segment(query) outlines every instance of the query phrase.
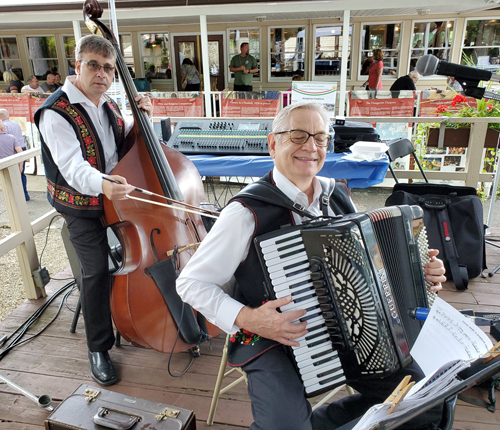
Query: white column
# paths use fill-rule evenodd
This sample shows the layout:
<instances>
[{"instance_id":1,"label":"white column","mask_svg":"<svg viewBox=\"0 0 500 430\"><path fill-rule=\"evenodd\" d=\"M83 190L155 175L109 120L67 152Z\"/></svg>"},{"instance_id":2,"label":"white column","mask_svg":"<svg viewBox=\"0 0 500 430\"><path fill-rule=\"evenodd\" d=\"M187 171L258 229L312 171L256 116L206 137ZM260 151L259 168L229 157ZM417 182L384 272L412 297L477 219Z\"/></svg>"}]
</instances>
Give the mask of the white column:
<instances>
[{"instance_id":1,"label":"white column","mask_svg":"<svg viewBox=\"0 0 500 430\"><path fill-rule=\"evenodd\" d=\"M76 44L81 38L82 37L81 34L80 22L76 20L74 20L73 22L72 20L73 26L73 28L75 39Z\"/></svg>"},{"instance_id":2,"label":"white column","mask_svg":"<svg viewBox=\"0 0 500 430\"><path fill-rule=\"evenodd\" d=\"M349 50L348 51L349 41L350 11L351 10L344 10L343 23L343 37L341 65L341 69L339 94L338 116L345 116L345 98L346 92L347 74ZM351 57L351 70L353 70L353 60Z\"/></svg>"},{"instance_id":3,"label":"white column","mask_svg":"<svg viewBox=\"0 0 500 430\"><path fill-rule=\"evenodd\" d=\"M202 69L204 88L203 92L206 117L212 117L211 93L210 80L209 56L208 45L208 37L206 15L200 15L201 48L202 62Z\"/></svg>"},{"instance_id":4,"label":"white column","mask_svg":"<svg viewBox=\"0 0 500 430\"><path fill-rule=\"evenodd\" d=\"M119 34L116 16L115 0L109 0L111 27L112 32L118 45L118 49L120 49ZM122 107L121 108L123 112L127 111L126 103L126 99L123 84L119 74L119 80L120 98Z\"/></svg>"}]
</instances>

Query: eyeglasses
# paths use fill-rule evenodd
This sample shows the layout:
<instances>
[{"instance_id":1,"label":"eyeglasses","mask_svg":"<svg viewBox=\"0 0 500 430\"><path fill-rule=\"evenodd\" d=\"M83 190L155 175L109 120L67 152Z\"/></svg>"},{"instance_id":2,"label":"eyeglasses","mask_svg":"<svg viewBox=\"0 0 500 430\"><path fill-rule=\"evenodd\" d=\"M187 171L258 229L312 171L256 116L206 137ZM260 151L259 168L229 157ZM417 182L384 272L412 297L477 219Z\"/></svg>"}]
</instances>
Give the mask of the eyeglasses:
<instances>
[{"instance_id":1,"label":"eyeglasses","mask_svg":"<svg viewBox=\"0 0 500 430\"><path fill-rule=\"evenodd\" d=\"M277 135L286 133L290 133L290 139L293 143L297 144L302 145L306 144L310 137L312 136L314 140L315 145L318 147L327 147L333 135L327 133L321 132L313 134L307 132L303 130L285 130L287 131L276 132L275 134Z\"/></svg>"},{"instance_id":2,"label":"eyeglasses","mask_svg":"<svg viewBox=\"0 0 500 430\"><path fill-rule=\"evenodd\" d=\"M103 66L99 65L96 61L92 61L88 62L82 60L81 62L85 64L86 64L90 71L95 72L97 72L102 68L106 74L111 75L113 74L115 70L115 66Z\"/></svg>"}]
</instances>

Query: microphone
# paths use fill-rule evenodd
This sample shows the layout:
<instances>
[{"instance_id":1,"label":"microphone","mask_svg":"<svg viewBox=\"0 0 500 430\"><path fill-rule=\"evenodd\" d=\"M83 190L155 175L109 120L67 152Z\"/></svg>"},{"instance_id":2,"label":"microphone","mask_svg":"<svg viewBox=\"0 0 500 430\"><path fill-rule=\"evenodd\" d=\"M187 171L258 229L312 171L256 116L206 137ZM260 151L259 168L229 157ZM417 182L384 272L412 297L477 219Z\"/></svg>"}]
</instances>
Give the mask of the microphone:
<instances>
[{"instance_id":1,"label":"microphone","mask_svg":"<svg viewBox=\"0 0 500 430\"><path fill-rule=\"evenodd\" d=\"M500 82L500 74L490 72L485 70L467 66L464 66L440 60L434 55L427 54L419 58L416 64L415 68L420 75L425 76L430 76L434 74L454 77L462 85L465 94L477 98L483 97L496 100L500 100L499 95L481 88L477 87L480 81L492 81Z\"/></svg>"}]
</instances>

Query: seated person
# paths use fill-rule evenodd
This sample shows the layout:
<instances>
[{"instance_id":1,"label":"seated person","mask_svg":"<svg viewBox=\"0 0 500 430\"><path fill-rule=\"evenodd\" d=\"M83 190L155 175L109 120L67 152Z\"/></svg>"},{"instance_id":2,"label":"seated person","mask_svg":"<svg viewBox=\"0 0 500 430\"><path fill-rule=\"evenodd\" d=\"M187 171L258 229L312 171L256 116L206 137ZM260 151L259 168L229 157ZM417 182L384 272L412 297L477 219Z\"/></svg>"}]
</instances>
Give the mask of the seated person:
<instances>
[{"instance_id":1,"label":"seated person","mask_svg":"<svg viewBox=\"0 0 500 430\"><path fill-rule=\"evenodd\" d=\"M154 79L157 77L156 69L154 65L151 65L148 70L148 71L145 76L145 77L149 79L149 80Z\"/></svg>"},{"instance_id":2,"label":"seated person","mask_svg":"<svg viewBox=\"0 0 500 430\"><path fill-rule=\"evenodd\" d=\"M3 73L3 79L4 81L7 85L6 92L9 93L20 93L23 86L23 84L19 79L15 73L9 70L8 70L4 72Z\"/></svg>"},{"instance_id":3,"label":"seated person","mask_svg":"<svg viewBox=\"0 0 500 430\"><path fill-rule=\"evenodd\" d=\"M27 80L28 84L22 87L21 92L22 93L28 93L33 92L44 93L44 90L39 86L39 82L36 76L33 75L27 78L29 79Z\"/></svg>"},{"instance_id":4,"label":"seated person","mask_svg":"<svg viewBox=\"0 0 500 430\"><path fill-rule=\"evenodd\" d=\"M47 93L52 93L56 91L59 87L56 84L56 75L51 72L48 72L46 76L46 82L41 85L41 88Z\"/></svg>"},{"instance_id":5,"label":"seated person","mask_svg":"<svg viewBox=\"0 0 500 430\"><path fill-rule=\"evenodd\" d=\"M55 76L55 80L54 83L58 88L63 86L63 84L61 82L61 76L58 72Z\"/></svg>"},{"instance_id":6,"label":"seated person","mask_svg":"<svg viewBox=\"0 0 500 430\"><path fill-rule=\"evenodd\" d=\"M264 277L253 242L254 237L277 230L283 225L297 225L302 223L301 216L277 205L239 196L235 196L226 208L182 271L177 281L177 290L182 300L203 314L209 321L230 334L228 361L230 365L242 367L248 378L248 393L251 399L254 423L250 426L250 430L333 430L361 415L372 405L386 399L407 373L419 379L424 375L415 363L383 380L365 381L355 388L361 393L312 412L311 407L304 394L304 387L296 371L288 346L299 346L297 339L307 334L306 322L291 323L305 314L304 309L282 313L277 310L291 302L291 296L270 301L264 285ZM330 120L323 107L313 103L295 103L281 110L273 121L273 130L268 136L269 152L274 161L274 169L261 179L275 187L295 203L304 207L314 215L319 216L325 211L330 215L353 213L355 209L345 186L337 182L329 199L324 199L321 183L316 176L323 166L330 137L328 133ZM443 262L436 258L438 251L429 251L431 260L425 267L426 279L434 284L433 289L439 290L445 279ZM431 422L440 421L441 411L435 411L422 414L413 429L424 428ZM234 276L238 282L234 298L225 293L220 287Z\"/></svg>"},{"instance_id":7,"label":"seated person","mask_svg":"<svg viewBox=\"0 0 500 430\"><path fill-rule=\"evenodd\" d=\"M393 98L398 98L398 91L409 90L416 91L416 82L420 79L420 75L415 69L407 75L401 77L396 80L392 85L389 90L393 92Z\"/></svg>"}]
</instances>

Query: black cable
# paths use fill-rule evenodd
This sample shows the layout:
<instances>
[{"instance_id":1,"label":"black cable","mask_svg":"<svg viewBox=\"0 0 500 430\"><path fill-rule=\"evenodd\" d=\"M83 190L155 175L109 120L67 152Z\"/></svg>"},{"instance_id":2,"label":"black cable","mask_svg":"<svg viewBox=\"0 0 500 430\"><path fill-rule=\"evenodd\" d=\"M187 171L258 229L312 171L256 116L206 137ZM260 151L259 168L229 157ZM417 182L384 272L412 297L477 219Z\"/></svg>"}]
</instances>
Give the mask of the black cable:
<instances>
[{"instance_id":1,"label":"black cable","mask_svg":"<svg viewBox=\"0 0 500 430\"><path fill-rule=\"evenodd\" d=\"M50 221L48 226L45 240L45 243L42 249L39 260L39 266L41 269L42 265L42 258L43 254L48 242L48 237L50 230L50 228L53 222L56 218L61 217L61 215L60 214L56 214Z\"/></svg>"},{"instance_id":2,"label":"black cable","mask_svg":"<svg viewBox=\"0 0 500 430\"><path fill-rule=\"evenodd\" d=\"M180 322L178 326L175 340L171 351L169 355L168 363L167 368L169 375L173 377L180 377L184 375L189 369L193 363L195 358L194 355L191 358L191 360L184 370L181 373L177 374L173 374L170 369L171 360L173 356L174 352L175 346L179 338L180 330L180 326L182 322L184 311L184 303L183 301L181 311Z\"/></svg>"},{"instance_id":3,"label":"black cable","mask_svg":"<svg viewBox=\"0 0 500 430\"><path fill-rule=\"evenodd\" d=\"M17 335L12 342L0 352L0 359L1 359L14 348L34 338L44 331L58 316L64 302L71 293L73 288L65 294L53 319L46 324L39 332L27 339L21 341L21 339L32 325L38 320L43 313L52 303L57 297L71 287L74 287L75 281L73 281L62 287L39 308L21 325L9 336L1 339L0 338L1 346L17 333Z\"/></svg>"}]
</instances>

